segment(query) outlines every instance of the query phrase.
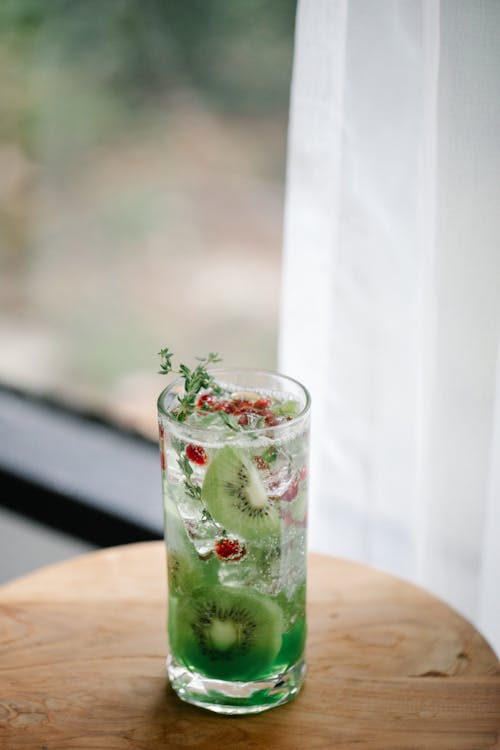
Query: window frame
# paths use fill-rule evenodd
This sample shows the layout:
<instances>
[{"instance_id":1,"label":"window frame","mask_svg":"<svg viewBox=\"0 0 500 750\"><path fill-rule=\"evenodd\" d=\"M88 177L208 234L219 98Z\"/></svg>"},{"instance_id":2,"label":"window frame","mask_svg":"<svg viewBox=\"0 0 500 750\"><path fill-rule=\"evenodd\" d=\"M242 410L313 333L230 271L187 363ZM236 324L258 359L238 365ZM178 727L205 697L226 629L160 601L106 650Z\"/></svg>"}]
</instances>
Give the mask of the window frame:
<instances>
[{"instance_id":1,"label":"window frame","mask_svg":"<svg viewBox=\"0 0 500 750\"><path fill-rule=\"evenodd\" d=\"M21 515L100 547L160 539L163 527L161 492L161 478L158 444L134 431L119 426L93 413L73 408L48 397L31 393L0 382L0 505Z\"/></svg>"}]
</instances>

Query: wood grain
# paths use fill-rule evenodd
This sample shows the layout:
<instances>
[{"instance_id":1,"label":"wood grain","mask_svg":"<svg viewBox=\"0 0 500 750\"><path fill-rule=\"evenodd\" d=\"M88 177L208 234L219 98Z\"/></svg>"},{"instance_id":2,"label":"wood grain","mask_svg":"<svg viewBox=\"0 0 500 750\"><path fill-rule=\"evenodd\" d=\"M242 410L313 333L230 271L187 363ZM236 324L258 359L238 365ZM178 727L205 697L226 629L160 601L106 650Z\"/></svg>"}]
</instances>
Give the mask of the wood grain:
<instances>
[{"instance_id":1,"label":"wood grain","mask_svg":"<svg viewBox=\"0 0 500 750\"><path fill-rule=\"evenodd\" d=\"M491 648L469 623L428 593L386 574L359 564L320 556L310 557L308 597L309 625L308 654L309 671L304 689L294 702L253 717L221 717L182 703L169 688L164 668L166 650L165 555L160 541L108 549L47 568L0 588L0 749L8 750L160 750L164 748L268 748L302 750L357 748L361 750L480 750L500 747L500 665Z\"/></svg>"}]
</instances>

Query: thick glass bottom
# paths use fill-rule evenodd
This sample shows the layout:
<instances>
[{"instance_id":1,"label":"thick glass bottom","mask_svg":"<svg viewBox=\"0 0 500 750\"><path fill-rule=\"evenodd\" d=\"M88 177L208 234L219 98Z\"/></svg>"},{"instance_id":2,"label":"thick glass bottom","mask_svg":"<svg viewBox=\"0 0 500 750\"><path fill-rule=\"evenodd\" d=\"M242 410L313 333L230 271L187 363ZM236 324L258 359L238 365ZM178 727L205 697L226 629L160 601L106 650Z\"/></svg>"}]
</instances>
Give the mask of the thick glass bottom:
<instances>
[{"instance_id":1,"label":"thick glass bottom","mask_svg":"<svg viewBox=\"0 0 500 750\"><path fill-rule=\"evenodd\" d=\"M208 678L196 672L189 670L169 655L167 659L167 671L172 688L183 701L224 715L243 715L259 713L292 700L298 693L303 683L306 671L306 663L302 660L286 671L263 680L244 682L222 680Z\"/></svg>"}]
</instances>

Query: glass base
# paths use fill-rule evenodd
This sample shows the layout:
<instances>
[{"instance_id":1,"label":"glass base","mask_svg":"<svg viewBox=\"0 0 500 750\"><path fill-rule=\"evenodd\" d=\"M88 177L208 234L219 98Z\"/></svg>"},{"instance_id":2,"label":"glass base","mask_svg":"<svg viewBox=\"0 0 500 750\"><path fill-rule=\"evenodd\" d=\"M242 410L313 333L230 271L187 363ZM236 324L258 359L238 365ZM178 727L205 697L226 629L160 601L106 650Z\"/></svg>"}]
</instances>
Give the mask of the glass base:
<instances>
[{"instance_id":1,"label":"glass base","mask_svg":"<svg viewBox=\"0 0 500 750\"><path fill-rule=\"evenodd\" d=\"M259 713L292 700L298 693L304 681L306 670L306 663L302 660L286 671L264 680L246 682L230 681L209 678L189 670L169 655L167 659L167 672L172 688L183 701L224 715L243 715Z\"/></svg>"}]
</instances>

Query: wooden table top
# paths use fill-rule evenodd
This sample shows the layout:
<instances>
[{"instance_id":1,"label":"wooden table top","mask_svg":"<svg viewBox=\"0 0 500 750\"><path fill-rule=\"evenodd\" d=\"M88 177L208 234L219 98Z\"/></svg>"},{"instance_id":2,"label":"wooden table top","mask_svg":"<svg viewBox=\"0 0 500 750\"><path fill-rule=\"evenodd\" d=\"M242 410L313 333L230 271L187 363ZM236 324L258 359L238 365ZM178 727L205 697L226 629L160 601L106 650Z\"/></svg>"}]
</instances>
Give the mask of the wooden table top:
<instances>
[{"instance_id":1,"label":"wooden table top","mask_svg":"<svg viewBox=\"0 0 500 750\"><path fill-rule=\"evenodd\" d=\"M167 647L165 628L166 606L165 554L161 541L107 549L49 567L0 587L0 749L5 750L140 750L186 747L219 750L237 748L299 750L358 748L384 750L420 749L475 750L500 747L500 665L492 649L469 623L428 593L387 574L356 563L315 555L310 556L308 595L309 636L307 654L309 670L305 686L295 701L251 717L223 717L181 702L168 685L164 664Z\"/></svg>"}]
</instances>

